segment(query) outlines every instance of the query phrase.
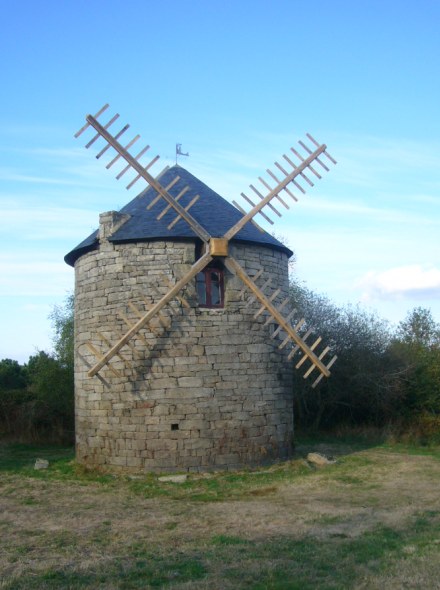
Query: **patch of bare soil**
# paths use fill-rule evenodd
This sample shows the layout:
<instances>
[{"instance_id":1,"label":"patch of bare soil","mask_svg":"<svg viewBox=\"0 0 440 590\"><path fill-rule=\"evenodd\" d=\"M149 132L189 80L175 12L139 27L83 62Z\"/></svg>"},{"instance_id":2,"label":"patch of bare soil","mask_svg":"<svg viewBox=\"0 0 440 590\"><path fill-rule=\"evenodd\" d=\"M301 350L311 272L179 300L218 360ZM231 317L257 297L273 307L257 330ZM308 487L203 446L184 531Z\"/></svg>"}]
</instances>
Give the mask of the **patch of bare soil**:
<instances>
[{"instance_id":1,"label":"patch of bare soil","mask_svg":"<svg viewBox=\"0 0 440 590\"><path fill-rule=\"evenodd\" d=\"M275 493L245 501L218 503L198 506L194 513L186 515L188 526L200 528L207 524L219 534L235 534L251 539L283 535L302 537L306 534L320 538L342 535L352 537L381 524L395 527L407 521L410 516L425 510L440 510L440 495L438 491L440 480L440 462L434 458L369 451L356 456L367 456L372 461L363 467L353 468L353 477L349 469L342 475L334 473L330 465L311 478L305 478L292 484L279 486Z\"/></svg>"},{"instance_id":2,"label":"patch of bare soil","mask_svg":"<svg viewBox=\"0 0 440 590\"><path fill-rule=\"evenodd\" d=\"M390 452L371 450L353 454L353 464L348 463L342 468L331 465L287 484L272 484L250 490L241 500L218 502L196 502L191 500L147 499L133 493L124 483L106 489L99 484L84 484L26 478L16 475L6 475L0 482L0 570L4 578L53 566L60 566L75 562L85 568L124 554L127 546L135 547L137 543L150 544L156 554L183 550L187 547L209 542L214 536L225 535L251 540L262 540L277 537L329 539L333 537L355 537L379 524L389 525L395 528L408 522L408 518L426 510L440 510L440 462L431 456L414 456ZM369 588L405 588L394 585L393 578L383 579L369 580ZM410 569L411 556L409 551L407 565ZM421 576L421 587L425 587Z\"/></svg>"}]
</instances>

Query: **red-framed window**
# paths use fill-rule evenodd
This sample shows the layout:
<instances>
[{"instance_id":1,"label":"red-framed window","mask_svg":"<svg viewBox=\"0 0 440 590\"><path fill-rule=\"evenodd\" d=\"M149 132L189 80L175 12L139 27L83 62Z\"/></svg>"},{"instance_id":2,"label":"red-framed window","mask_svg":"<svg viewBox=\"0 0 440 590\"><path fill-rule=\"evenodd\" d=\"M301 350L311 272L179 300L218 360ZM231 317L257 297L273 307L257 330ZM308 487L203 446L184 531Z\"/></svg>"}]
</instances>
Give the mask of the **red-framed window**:
<instances>
[{"instance_id":1,"label":"red-framed window","mask_svg":"<svg viewBox=\"0 0 440 590\"><path fill-rule=\"evenodd\" d=\"M208 267L196 275L196 286L199 304L199 307L210 308L224 308L224 271L221 269Z\"/></svg>"}]
</instances>

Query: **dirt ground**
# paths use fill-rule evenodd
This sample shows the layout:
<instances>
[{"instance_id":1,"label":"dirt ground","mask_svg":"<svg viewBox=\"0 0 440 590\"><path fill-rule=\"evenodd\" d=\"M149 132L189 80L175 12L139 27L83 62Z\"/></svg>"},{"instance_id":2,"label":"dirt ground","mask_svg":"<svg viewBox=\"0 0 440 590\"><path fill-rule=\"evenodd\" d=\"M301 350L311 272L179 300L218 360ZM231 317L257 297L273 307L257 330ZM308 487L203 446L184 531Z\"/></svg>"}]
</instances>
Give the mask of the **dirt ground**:
<instances>
[{"instance_id":1,"label":"dirt ground","mask_svg":"<svg viewBox=\"0 0 440 590\"><path fill-rule=\"evenodd\" d=\"M157 554L167 555L206 546L211 539L236 537L246 541L269 541L285 537L291 539L314 539L318 542L355 538L381 525L398 531L419 514L440 514L440 461L436 456L412 454L373 448L345 455L346 462L342 467L337 463L315 471L288 481L275 479L264 484L258 483L265 471L252 474L256 485L249 484L239 498L220 501L194 501L190 498L147 498L132 491L125 481L105 488L99 482L69 481L25 477L15 474L2 475L0 483L0 517L1 547L0 556L1 588L13 588L12 580L52 568L68 567L80 563L80 569L94 568L119 554L124 556L127 546L144 545ZM353 588L440 588L440 538L433 538L422 553L404 547L404 558L393 562L385 573L364 573ZM222 588L221 581L212 577L172 587L199 588ZM332 453L332 448L315 446L314 451Z\"/></svg>"}]
</instances>

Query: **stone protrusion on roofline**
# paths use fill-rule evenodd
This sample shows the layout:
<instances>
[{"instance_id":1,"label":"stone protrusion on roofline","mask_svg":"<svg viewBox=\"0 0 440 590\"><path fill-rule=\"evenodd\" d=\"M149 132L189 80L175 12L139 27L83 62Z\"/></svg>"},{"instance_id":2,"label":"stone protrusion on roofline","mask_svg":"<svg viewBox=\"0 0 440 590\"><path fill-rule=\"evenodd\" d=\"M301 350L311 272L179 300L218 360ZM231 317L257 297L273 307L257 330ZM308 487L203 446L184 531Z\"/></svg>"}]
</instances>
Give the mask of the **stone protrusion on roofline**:
<instances>
[{"instance_id":1,"label":"stone protrusion on roofline","mask_svg":"<svg viewBox=\"0 0 440 590\"><path fill-rule=\"evenodd\" d=\"M99 214L99 238L100 242L105 241L110 237L123 225L132 217L128 214L123 214L116 211L110 211Z\"/></svg>"}]
</instances>

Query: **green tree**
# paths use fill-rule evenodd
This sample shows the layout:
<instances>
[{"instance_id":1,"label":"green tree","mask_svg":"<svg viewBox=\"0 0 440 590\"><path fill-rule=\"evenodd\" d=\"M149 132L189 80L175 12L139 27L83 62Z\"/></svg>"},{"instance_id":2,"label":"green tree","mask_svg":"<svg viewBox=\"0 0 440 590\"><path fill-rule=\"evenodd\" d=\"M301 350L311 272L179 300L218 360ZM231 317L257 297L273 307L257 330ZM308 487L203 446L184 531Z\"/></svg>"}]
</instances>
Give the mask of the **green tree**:
<instances>
[{"instance_id":1,"label":"green tree","mask_svg":"<svg viewBox=\"0 0 440 590\"><path fill-rule=\"evenodd\" d=\"M38 428L54 438L68 439L73 440L74 430L74 298L71 293L66 299L63 305L54 307L49 317L54 331L53 342L54 353L50 354L41 351L29 359L27 368L29 376L29 388L38 406L42 411L38 416Z\"/></svg>"},{"instance_id":2,"label":"green tree","mask_svg":"<svg viewBox=\"0 0 440 590\"><path fill-rule=\"evenodd\" d=\"M29 378L29 389L34 403L33 408L33 427L45 437L54 440L68 440L73 438L74 422L73 383L73 376L70 364L66 365L60 362L58 358L43 351L40 351L29 359L27 367Z\"/></svg>"},{"instance_id":3,"label":"green tree","mask_svg":"<svg viewBox=\"0 0 440 590\"><path fill-rule=\"evenodd\" d=\"M28 380L26 368L18 363L18 361L10 359L4 359L0 361L0 433L4 436L10 436L15 432L17 421L20 422L24 405L29 399L29 393L27 389Z\"/></svg>"},{"instance_id":4,"label":"green tree","mask_svg":"<svg viewBox=\"0 0 440 590\"><path fill-rule=\"evenodd\" d=\"M10 359L4 359L0 361L0 392L25 388L27 382L24 367L19 364L18 361Z\"/></svg>"},{"instance_id":5,"label":"green tree","mask_svg":"<svg viewBox=\"0 0 440 590\"><path fill-rule=\"evenodd\" d=\"M393 416L400 393L393 385L394 374L398 367L388 351L391 336L390 327L386 321L356 306L337 306L326 297L310 290L295 281L291 286L292 305L297 309L299 316L308 319L302 330L316 328L325 343L333 347L327 358L337 353L338 359L331 369L332 374L329 380L323 380L316 390L311 389L310 380L306 381L295 370L295 412L297 424L301 427L326 428L333 428L341 424L367 424L382 425Z\"/></svg>"},{"instance_id":6,"label":"green tree","mask_svg":"<svg viewBox=\"0 0 440 590\"><path fill-rule=\"evenodd\" d=\"M433 318L430 310L422 307L417 307L411 311L403 321L401 321L397 329L396 338L403 343L413 347L418 347L422 349L437 348L440 346L440 327Z\"/></svg>"},{"instance_id":7,"label":"green tree","mask_svg":"<svg viewBox=\"0 0 440 590\"><path fill-rule=\"evenodd\" d=\"M63 306L54 306L49 318L51 319L54 332L54 336L53 340L55 356L62 366L69 368L73 373L74 351L74 297L72 293L67 297Z\"/></svg>"},{"instance_id":8,"label":"green tree","mask_svg":"<svg viewBox=\"0 0 440 590\"><path fill-rule=\"evenodd\" d=\"M402 415L408 420L417 416L427 415L440 416L440 325L435 322L430 310L418 307L408 313L407 317L399 324L394 338L390 346L391 351L400 366L400 378L398 383L403 401L401 408Z\"/></svg>"},{"instance_id":9,"label":"green tree","mask_svg":"<svg viewBox=\"0 0 440 590\"><path fill-rule=\"evenodd\" d=\"M55 306L50 316L54 332L54 353L40 351L30 357L28 363L22 367L17 361L9 359L0 360L0 432L11 438L25 441L34 440L73 441L74 424L73 319L73 296L69 296L63 306Z\"/></svg>"}]
</instances>

